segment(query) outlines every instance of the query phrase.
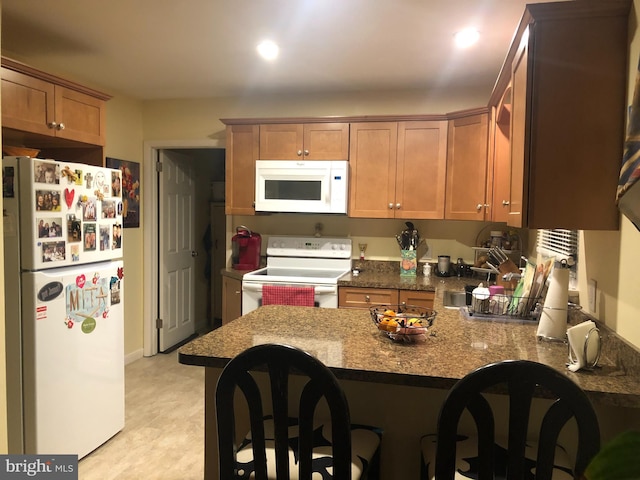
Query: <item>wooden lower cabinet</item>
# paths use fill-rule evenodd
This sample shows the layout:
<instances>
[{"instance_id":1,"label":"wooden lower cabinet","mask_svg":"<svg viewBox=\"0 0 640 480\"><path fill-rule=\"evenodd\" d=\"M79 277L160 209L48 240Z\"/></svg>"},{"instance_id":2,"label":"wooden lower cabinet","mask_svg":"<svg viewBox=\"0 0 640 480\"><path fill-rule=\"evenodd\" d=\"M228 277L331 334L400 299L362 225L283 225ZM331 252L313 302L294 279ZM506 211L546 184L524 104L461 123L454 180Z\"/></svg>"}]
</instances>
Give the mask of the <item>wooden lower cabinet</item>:
<instances>
[{"instance_id":1,"label":"wooden lower cabinet","mask_svg":"<svg viewBox=\"0 0 640 480\"><path fill-rule=\"evenodd\" d=\"M233 320L241 316L242 312L242 282L240 280L226 276L222 276L222 326Z\"/></svg>"},{"instance_id":2,"label":"wooden lower cabinet","mask_svg":"<svg viewBox=\"0 0 640 480\"><path fill-rule=\"evenodd\" d=\"M388 304L407 304L433 308L435 292L410 290L387 289L360 287L339 287L338 294L338 308L350 308L367 309L373 305Z\"/></svg>"},{"instance_id":3,"label":"wooden lower cabinet","mask_svg":"<svg viewBox=\"0 0 640 480\"><path fill-rule=\"evenodd\" d=\"M429 308L433 308L435 295L435 292L429 291L405 290L399 290L399 299L398 303L403 304L419 306Z\"/></svg>"}]
</instances>

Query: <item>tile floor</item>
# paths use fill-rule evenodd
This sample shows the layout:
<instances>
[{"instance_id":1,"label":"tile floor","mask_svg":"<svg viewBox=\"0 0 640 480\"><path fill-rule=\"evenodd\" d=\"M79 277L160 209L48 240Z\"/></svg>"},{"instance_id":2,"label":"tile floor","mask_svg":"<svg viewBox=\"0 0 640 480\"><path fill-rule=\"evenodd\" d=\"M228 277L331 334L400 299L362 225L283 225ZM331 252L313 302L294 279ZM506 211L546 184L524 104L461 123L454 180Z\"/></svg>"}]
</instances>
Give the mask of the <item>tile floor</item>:
<instances>
[{"instance_id":1,"label":"tile floor","mask_svg":"<svg viewBox=\"0 0 640 480\"><path fill-rule=\"evenodd\" d=\"M178 364L177 352L139 359L125 367L125 427L121 432L79 462L79 480L202 480L204 476L204 368Z\"/></svg>"}]
</instances>

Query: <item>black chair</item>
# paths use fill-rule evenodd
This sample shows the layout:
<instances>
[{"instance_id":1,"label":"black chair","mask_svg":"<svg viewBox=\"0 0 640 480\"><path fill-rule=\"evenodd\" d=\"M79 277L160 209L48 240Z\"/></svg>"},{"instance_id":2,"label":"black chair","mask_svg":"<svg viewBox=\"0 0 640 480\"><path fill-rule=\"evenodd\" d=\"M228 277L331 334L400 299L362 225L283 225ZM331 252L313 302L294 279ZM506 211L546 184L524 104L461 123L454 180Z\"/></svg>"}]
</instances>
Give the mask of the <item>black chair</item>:
<instances>
[{"instance_id":1,"label":"black chair","mask_svg":"<svg viewBox=\"0 0 640 480\"><path fill-rule=\"evenodd\" d=\"M454 385L441 407L436 434L422 437L423 460L421 479L451 480L455 478L494 479L526 479L579 478L592 458L600 449L600 433L598 421L592 406L582 389L566 376L550 367L531 361L518 360L500 362L484 366L470 373ZM495 435L494 411L482 393L501 384L506 385L508 397L508 437L501 442ZM574 461L557 442L561 430L573 417L577 426L577 442L576 455ZM539 423L530 422L531 404L537 388L542 388L541 395L553 400ZM477 438L458 434L459 420L466 409L475 423ZM537 434L534 441L527 436L530 431Z\"/></svg>"},{"instance_id":2,"label":"black chair","mask_svg":"<svg viewBox=\"0 0 640 480\"><path fill-rule=\"evenodd\" d=\"M216 388L216 415L218 427L219 470L221 479L226 480L243 478L311 480L313 471L321 473L323 478L346 480L359 478L377 478L381 432L373 427L351 425L348 404L342 389L333 373L321 362L309 354L295 347L275 344L266 344L252 347L233 358L223 370ZM251 432L240 443L236 441L236 416L241 405L233 402L237 392L241 392L248 410ZM318 418L318 405L328 409L330 420L324 424ZM293 386L290 375L299 375L304 381L302 387ZM263 371L267 374L269 387L261 386L257 380ZM298 406L297 416L290 415L289 404Z\"/></svg>"}]
</instances>

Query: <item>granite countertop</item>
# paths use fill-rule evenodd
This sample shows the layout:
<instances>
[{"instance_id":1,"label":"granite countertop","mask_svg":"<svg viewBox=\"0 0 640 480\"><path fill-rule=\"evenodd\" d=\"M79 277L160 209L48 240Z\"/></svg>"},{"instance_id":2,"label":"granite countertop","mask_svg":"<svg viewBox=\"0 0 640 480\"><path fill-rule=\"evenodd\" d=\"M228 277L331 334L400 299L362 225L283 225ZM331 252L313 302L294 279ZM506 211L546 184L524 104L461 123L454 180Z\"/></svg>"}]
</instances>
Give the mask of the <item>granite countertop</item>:
<instances>
[{"instance_id":1,"label":"granite countertop","mask_svg":"<svg viewBox=\"0 0 640 480\"><path fill-rule=\"evenodd\" d=\"M406 385L448 389L468 372L486 364L507 359L528 359L549 365L568 376L584 389L594 403L619 406L640 407L640 353L601 325L603 352L599 367L592 371L570 372L566 367L568 347L564 343L539 341L536 337L537 323L529 320L510 320L506 321L472 320L458 309L445 309L442 303L443 291L447 289L463 290L465 284L477 284L479 280L419 276L411 280L387 275L384 282L374 273L363 272L357 277L345 276L338 285L436 290L434 308L438 313L426 342L410 344L394 342L376 328L367 310L274 306L263 306L179 348L179 362L187 364L222 368L231 358L252 345L273 342L288 343L311 352L331 368L338 378L387 384Z\"/></svg>"}]
</instances>

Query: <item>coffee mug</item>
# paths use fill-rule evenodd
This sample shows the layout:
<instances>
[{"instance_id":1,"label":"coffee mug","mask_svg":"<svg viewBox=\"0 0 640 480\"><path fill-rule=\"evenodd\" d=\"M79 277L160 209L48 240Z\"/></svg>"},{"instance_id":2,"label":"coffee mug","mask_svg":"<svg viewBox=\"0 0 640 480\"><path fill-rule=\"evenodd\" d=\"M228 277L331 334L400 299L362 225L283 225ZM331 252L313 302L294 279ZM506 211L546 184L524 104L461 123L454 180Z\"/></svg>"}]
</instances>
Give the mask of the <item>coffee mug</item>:
<instances>
[{"instance_id":1,"label":"coffee mug","mask_svg":"<svg viewBox=\"0 0 640 480\"><path fill-rule=\"evenodd\" d=\"M489 289L484 287L476 287L472 292L472 301L471 310L478 313L488 313L490 305L489 299L490 295Z\"/></svg>"}]
</instances>

